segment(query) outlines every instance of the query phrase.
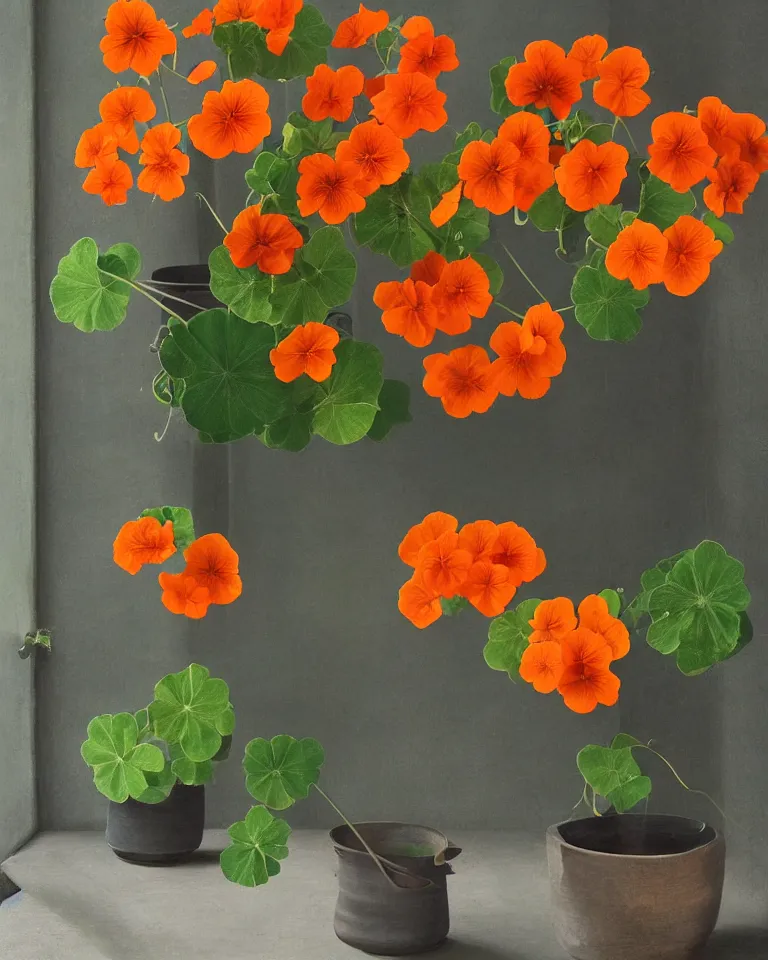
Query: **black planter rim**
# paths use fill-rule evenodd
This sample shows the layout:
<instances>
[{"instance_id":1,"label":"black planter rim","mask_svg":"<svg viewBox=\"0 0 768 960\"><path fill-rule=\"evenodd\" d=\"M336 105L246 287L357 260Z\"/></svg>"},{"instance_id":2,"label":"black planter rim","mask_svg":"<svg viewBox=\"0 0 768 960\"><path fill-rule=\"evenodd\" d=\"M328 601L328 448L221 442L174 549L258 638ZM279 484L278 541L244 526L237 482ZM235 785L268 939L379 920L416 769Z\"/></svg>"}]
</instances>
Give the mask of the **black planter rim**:
<instances>
[{"instance_id":1,"label":"black planter rim","mask_svg":"<svg viewBox=\"0 0 768 960\"><path fill-rule=\"evenodd\" d=\"M208 264L195 264L173 265L159 268L151 274L151 283L156 286L160 286L170 290L184 288L189 289L210 290L210 272Z\"/></svg>"},{"instance_id":2,"label":"black planter rim","mask_svg":"<svg viewBox=\"0 0 768 960\"><path fill-rule=\"evenodd\" d=\"M721 832L704 821L674 815L656 814L608 814L601 817L588 817L575 821L567 820L551 826L547 830L547 838L558 844L587 856L647 862L656 861L667 861L699 854L722 842L723 838ZM563 836L562 829L574 824L588 821L604 825L626 819L655 821L660 827L663 823L671 825L675 823L695 828L706 840L684 851L656 854L645 854L612 852L593 849L570 842Z\"/></svg>"}]
</instances>

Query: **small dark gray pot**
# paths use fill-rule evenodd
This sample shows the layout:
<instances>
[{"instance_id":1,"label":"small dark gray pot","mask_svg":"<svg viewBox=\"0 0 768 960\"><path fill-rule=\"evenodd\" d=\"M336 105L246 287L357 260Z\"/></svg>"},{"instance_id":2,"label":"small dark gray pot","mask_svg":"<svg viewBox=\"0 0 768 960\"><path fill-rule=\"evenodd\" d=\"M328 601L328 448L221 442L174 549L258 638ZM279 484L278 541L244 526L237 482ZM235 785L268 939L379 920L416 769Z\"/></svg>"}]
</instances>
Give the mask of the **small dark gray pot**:
<instances>
[{"instance_id":1,"label":"small dark gray pot","mask_svg":"<svg viewBox=\"0 0 768 960\"><path fill-rule=\"evenodd\" d=\"M427 952L441 945L449 933L450 922L446 878L454 872L447 862L460 854L460 849L451 844L440 831L415 825L385 822L355 824L356 828L379 856L388 876L388 880L347 826L339 826L330 833L338 858L339 893L334 922L335 934L345 943L368 953L384 956L400 956Z\"/></svg>"},{"instance_id":2,"label":"small dark gray pot","mask_svg":"<svg viewBox=\"0 0 768 960\"><path fill-rule=\"evenodd\" d=\"M157 804L140 803L130 798L121 804L110 801L107 821L106 836L107 842L117 856L129 862L148 865L168 865L186 860L198 849L202 842L205 817L205 794L203 786L189 787L177 783L167 799Z\"/></svg>"},{"instance_id":3,"label":"small dark gray pot","mask_svg":"<svg viewBox=\"0 0 768 960\"><path fill-rule=\"evenodd\" d=\"M724 879L725 845L723 837L709 825L683 818L624 814L590 818L551 826L546 835L555 929L559 942L574 960L687 960L695 955L712 934L718 918Z\"/></svg>"}]
</instances>

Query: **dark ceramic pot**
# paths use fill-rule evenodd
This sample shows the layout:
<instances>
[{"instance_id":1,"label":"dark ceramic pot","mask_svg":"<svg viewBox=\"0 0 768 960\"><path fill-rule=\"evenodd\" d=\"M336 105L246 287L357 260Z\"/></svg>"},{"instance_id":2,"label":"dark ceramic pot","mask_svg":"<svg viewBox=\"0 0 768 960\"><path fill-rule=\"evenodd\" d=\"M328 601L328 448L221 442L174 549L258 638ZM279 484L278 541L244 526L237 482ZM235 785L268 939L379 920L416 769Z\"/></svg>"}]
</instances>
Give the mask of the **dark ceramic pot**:
<instances>
[{"instance_id":1,"label":"dark ceramic pot","mask_svg":"<svg viewBox=\"0 0 768 960\"><path fill-rule=\"evenodd\" d=\"M427 952L441 945L449 933L450 923L446 877L454 872L447 862L460 854L460 849L449 842L439 831L415 825L385 822L356 824L356 828L379 857L386 872L386 877L347 826L339 826L330 833L338 858L339 893L334 920L335 933L343 942L368 953L385 956L399 956Z\"/></svg>"},{"instance_id":2,"label":"dark ceramic pot","mask_svg":"<svg viewBox=\"0 0 768 960\"><path fill-rule=\"evenodd\" d=\"M110 802L109 806L106 833L107 842L117 856L128 862L151 865L167 865L183 861L198 849L202 841L205 817L205 794L203 786L189 787L177 783L167 799L157 804L144 804L129 798L124 804Z\"/></svg>"},{"instance_id":3,"label":"dark ceramic pot","mask_svg":"<svg viewBox=\"0 0 768 960\"><path fill-rule=\"evenodd\" d=\"M176 297L197 305L201 311L223 306L210 291L210 272L207 265L198 265L174 266L158 269L152 275L151 286L160 293L158 299L184 319L188 320L198 312L187 304L171 298ZM341 336L351 337L353 333L353 321L349 315L335 310L324 321L338 331Z\"/></svg>"},{"instance_id":4,"label":"dark ceramic pot","mask_svg":"<svg viewBox=\"0 0 768 960\"><path fill-rule=\"evenodd\" d=\"M683 818L624 814L584 819L551 826L546 835L555 929L559 942L574 960L686 960L695 956L713 932L719 913L724 878L725 844L721 835L709 825Z\"/></svg>"}]
</instances>

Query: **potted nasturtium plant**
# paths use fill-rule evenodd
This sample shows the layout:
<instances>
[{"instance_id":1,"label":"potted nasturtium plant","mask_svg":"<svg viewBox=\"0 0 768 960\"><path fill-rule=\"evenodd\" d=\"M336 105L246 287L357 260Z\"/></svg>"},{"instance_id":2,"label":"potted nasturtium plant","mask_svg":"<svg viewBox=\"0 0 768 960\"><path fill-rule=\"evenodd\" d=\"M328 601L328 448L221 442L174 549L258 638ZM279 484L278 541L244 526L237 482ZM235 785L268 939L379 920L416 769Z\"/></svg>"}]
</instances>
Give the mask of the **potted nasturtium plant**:
<instances>
[{"instance_id":1,"label":"potted nasturtium plant","mask_svg":"<svg viewBox=\"0 0 768 960\"><path fill-rule=\"evenodd\" d=\"M205 815L204 786L213 780L215 764L227 758L236 721L226 682L212 677L206 667L193 663L179 673L167 675L155 685L153 702L136 713L103 714L92 719L88 726L88 737L81 747L82 757L93 773L95 787L109 800L106 841L119 858L135 863L172 864L188 858L202 843Z\"/></svg>"},{"instance_id":2,"label":"potted nasturtium plant","mask_svg":"<svg viewBox=\"0 0 768 960\"><path fill-rule=\"evenodd\" d=\"M747 610L751 596L744 582L744 566L717 543L709 540L660 562L641 576L641 591L628 603L623 590L609 588L583 598L577 605L569 597L518 599L518 589L536 579L546 567L546 557L529 532L513 522L474 521L459 528L457 517L437 511L412 528L400 544L399 556L414 572L400 592L399 609L417 628L427 628L445 614L455 616L471 606L492 620L484 653L487 666L506 674L513 682L526 681L540 694L559 693L565 707L580 715L618 703L622 681L611 667L630 653L632 631L646 629L646 643L662 654L674 657L682 674L694 677L720 665L741 651L753 638ZM707 941L717 921L724 878L725 848L721 834L712 826L683 818L646 813L653 785L636 760L648 752L663 760L684 789L689 789L669 761L650 745L622 732L607 746L592 744L579 751L576 763L585 783L582 800L595 816L550 826L547 836L556 933L563 947L577 960L684 960Z\"/></svg>"},{"instance_id":3,"label":"potted nasturtium plant","mask_svg":"<svg viewBox=\"0 0 768 960\"><path fill-rule=\"evenodd\" d=\"M98 104L100 121L81 135L74 162L87 171L82 187L110 205L125 203L132 187L165 203L182 198L191 164L241 154L255 157L244 184L244 209L227 225L204 198L223 235L207 266L162 268L146 283L137 247L123 241L101 252L93 238L81 238L62 260L50 291L57 318L85 332L112 330L123 322L132 296L139 294L163 306L166 318L155 341L161 367L152 385L158 402L180 412L204 441L220 443L255 436L268 446L298 451L316 434L337 445L385 437L395 424L409 421L409 387L383 375L382 353L333 319L355 288L357 263L347 238L388 258L393 266L374 294L386 330L419 348L472 331L489 345L447 346L424 357L424 388L454 418L486 412L500 395L539 399L564 368L563 319L569 313L594 340L629 341L638 334L651 287L662 285L675 296L691 296L707 280L711 263L734 237L723 215L739 214L768 164L766 125L753 114L736 112L715 97L653 118L647 151L636 143L625 121L650 108L650 66L638 48L612 49L599 34L577 38L568 52L548 39L529 43L520 61L512 54L490 69L492 107L500 121L490 130L471 122L457 137L450 153L416 169L409 142L418 132L436 132L449 122L440 75L460 68L455 42L424 17L396 18L364 7L332 31L317 8L300 0L221 0L185 26L169 27L146 0L117 0L108 8L101 48L106 68L121 78ZM507 247L491 239L491 216L505 216L523 229L551 232L558 257L575 269L570 303L556 308ZM303 87L302 111L291 114L282 130L273 130L268 85L293 80ZM500 255L523 274L535 295L532 305L505 304ZM183 118L173 110L165 83L208 84L199 110ZM328 50L371 49L365 73L353 65L328 67ZM188 40L210 36L217 58L195 64ZM589 84L595 108L581 109Z\"/></svg>"},{"instance_id":4,"label":"potted nasturtium plant","mask_svg":"<svg viewBox=\"0 0 768 960\"><path fill-rule=\"evenodd\" d=\"M315 790L344 822L330 833L338 859L339 891L334 923L335 932L343 942L372 954L394 956L432 951L446 939L450 926L446 877L453 872L448 862L462 852L437 830L413 824L393 822L352 823L318 783L325 756L322 746L315 739L280 735L268 740L258 737L247 744L243 761L246 789L256 802L241 821L228 828L232 843L220 854L223 873L231 881L247 887L261 886L281 872L281 862L288 856L289 824L270 811L285 811Z\"/></svg>"}]
</instances>

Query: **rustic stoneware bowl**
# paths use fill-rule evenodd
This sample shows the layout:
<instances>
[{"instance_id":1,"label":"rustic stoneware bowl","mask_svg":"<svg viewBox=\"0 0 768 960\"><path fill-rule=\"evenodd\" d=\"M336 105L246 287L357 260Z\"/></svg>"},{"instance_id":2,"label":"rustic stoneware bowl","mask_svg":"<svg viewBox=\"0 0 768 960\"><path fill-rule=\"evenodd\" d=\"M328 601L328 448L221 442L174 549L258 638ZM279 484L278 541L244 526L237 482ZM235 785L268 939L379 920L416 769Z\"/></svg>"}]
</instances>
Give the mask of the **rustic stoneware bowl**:
<instances>
[{"instance_id":1,"label":"rustic stoneware bowl","mask_svg":"<svg viewBox=\"0 0 768 960\"><path fill-rule=\"evenodd\" d=\"M721 835L709 825L683 818L624 814L591 818L552 825L546 835L555 930L560 943L574 960L690 960L709 938L718 919L724 878L725 844Z\"/></svg>"}]
</instances>

